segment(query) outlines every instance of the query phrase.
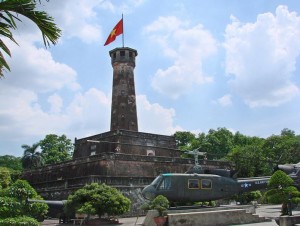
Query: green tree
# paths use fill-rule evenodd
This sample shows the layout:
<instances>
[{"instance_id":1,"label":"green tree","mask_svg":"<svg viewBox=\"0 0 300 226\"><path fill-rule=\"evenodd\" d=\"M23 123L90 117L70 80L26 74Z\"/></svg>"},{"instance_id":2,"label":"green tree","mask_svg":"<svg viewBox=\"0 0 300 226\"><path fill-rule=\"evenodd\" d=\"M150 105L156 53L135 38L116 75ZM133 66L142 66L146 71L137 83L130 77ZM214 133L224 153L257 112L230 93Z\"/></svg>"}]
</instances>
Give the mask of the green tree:
<instances>
[{"instance_id":1,"label":"green tree","mask_svg":"<svg viewBox=\"0 0 300 226\"><path fill-rule=\"evenodd\" d=\"M22 165L24 169L32 169L43 166L44 165L44 161L40 152L37 151L38 147L39 147L39 143L36 143L31 146L27 145L22 145L23 150L24 148L24 153L22 159Z\"/></svg>"},{"instance_id":2,"label":"green tree","mask_svg":"<svg viewBox=\"0 0 300 226\"><path fill-rule=\"evenodd\" d=\"M10 155L3 155L5 156L0 156L0 165L1 167L5 167L14 171L20 171L18 172L22 171L23 168L22 167L21 157L17 157Z\"/></svg>"},{"instance_id":3,"label":"green tree","mask_svg":"<svg viewBox=\"0 0 300 226\"><path fill-rule=\"evenodd\" d=\"M211 156L217 156L213 159L223 158L231 151L234 145L233 140L233 136L232 132L225 128L219 128L216 130L210 129L207 135L206 136L206 143L208 143L206 152L207 151Z\"/></svg>"},{"instance_id":4,"label":"green tree","mask_svg":"<svg viewBox=\"0 0 300 226\"><path fill-rule=\"evenodd\" d=\"M78 211L82 213L82 212L91 213L97 214L100 218L105 214L109 216L120 215L125 213L129 211L131 205L131 201L127 198L122 195L118 190L109 186L102 184L93 183L85 186L81 189L77 190L74 194L69 196L65 206L65 210L69 215L73 214Z\"/></svg>"},{"instance_id":5,"label":"green tree","mask_svg":"<svg viewBox=\"0 0 300 226\"><path fill-rule=\"evenodd\" d=\"M42 11L36 10L36 2L32 0L2 0L0 3L0 20L0 35L11 40L12 42L17 43L13 36L12 31L13 30L17 29L16 21L21 21L19 14L27 18L37 25L42 34L43 39L45 47L49 47L51 43L56 44L58 39L61 35L61 31L54 22L53 18L49 16L46 12ZM8 48L1 38L0 41L0 77L2 77L5 69L10 71L10 68L5 59L3 54L4 52L8 55L11 56L10 50Z\"/></svg>"},{"instance_id":6,"label":"green tree","mask_svg":"<svg viewBox=\"0 0 300 226\"><path fill-rule=\"evenodd\" d=\"M5 167L0 167L0 188L7 188L11 182L11 180L10 171Z\"/></svg>"},{"instance_id":7,"label":"green tree","mask_svg":"<svg viewBox=\"0 0 300 226\"><path fill-rule=\"evenodd\" d=\"M218 128L217 130L211 129L207 134L203 133L198 134L198 136L188 131L181 132L177 132L174 134L178 148L183 151L198 149L203 152L207 152L207 158L210 160L224 159L232 161L235 165L238 172L238 177L247 177L254 176L271 175L275 163L279 164L294 163L300 162L300 136L295 134L295 132L289 129L283 129L280 135L273 135L267 138L266 139L254 136L253 137L244 135L239 132L233 133L225 128ZM182 157L187 157L187 154L183 154Z\"/></svg>"},{"instance_id":8,"label":"green tree","mask_svg":"<svg viewBox=\"0 0 300 226\"><path fill-rule=\"evenodd\" d=\"M270 167L267 162L265 157L263 148L264 140L263 138L247 136L240 133L241 132L236 132L233 136L233 147L229 153L227 154L226 159L233 162L238 173L237 174L238 177L249 177L266 175L270 175L272 171L272 166ZM248 196L246 193L244 197Z\"/></svg>"},{"instance_id":9,"label":"green tree","mask_svg":"<svg viewBox=\"0 0 300 226\"><path fill-rule=\"evenodd\" d=\"M70 160L72 156L71 154L72 154L74 147L70 139L67 138L66 135L59 136L54 134L47 134L44 139L39 142L40 147L42 151L42 156L45 162L45 164L53 164L58 163L64 161Z\"/></svg>"},{"instance_id":10,"label":"green tree","mask_svg":"<svg viewBox=\"0 0 300 226\"><path fill-rule=\"evenodd\" d=\"M158 211L158 215L160 216L164 216L166 211L169 207L169 202L167 198L162 195L159 195L156 197L150 202L149 209L153 209Z\"/></svg>"},{"instance_id":11,"label":"green tree","mask_svg":"<svg viewBox=\"0 0 300 226\"><path fill-rule=\"evenodd\" d=\"M297 189L293 186L293 181L287 174L280 170L277 170L272 176L268 184L268 190L265 194L266 200L270 203L274 204L278 204L282 203L282 215L287 215L287 205L289 197L290 195L292 198L292 202L296 203L300 203L300 194Z\"/></svg>"},{"instance_id":12,"label":"green tree","mask_svg":"<svg viewBox=\"0 0 300 226\"><path fill-rule=\"evenodd\" d=\"M26 216L37 219L38 220L42 220L45 216L48 210L48 206L43 203L29 203L27 199L41 199L41 198L34 189L30 186L28 182L23 180L18 180L12 184L8 187L0 192L0 219L13 218L21 217Z\"/></svg>"},{"instance_id":13,"label":"green tree","mask_svg":"<svg viewBox=\"0 0 300 226\"><path fill-rule=\"evenodd\" d=\"M192 133L187 131L176 131L174 135L176 141L177 147L181 150L185 151L194 149L194 147L192 147L193 142L197 139L196 138L195 134Z\"/></svg>"},{"instance_id":14,"label":"green tree","mask_svg":"<svg viewBox=\"0 0 300 226\"><path fill-rule=\"evenodd\" d=\"M268 175L272 174L272 166L269 165L263 150L264 140L260 138L256 137L248 137L244 136L243 138L239 137L234 144L234 148L227 154L227 159L231 161L235 164L235 167L238 172L238 177L248 177Z\"/></svg>"},{"instance_id":15,"label":"green tree","mask_svg":"<svg viewBox=\"0 0 300 226\"><path fill-rule=\"evenodd\" d=\"M287 128L284 128L281 132L281 136L287 136L294 137L295 136L295 132L294 131Z\"/></svg>"},{"instance_id":16,"label":"green tree","mask_svg":"<svg viewBox=\"0 0 300 226\"><path fill-rule=\"evenodd\" d=\"M282 130L281 135L273 135L267 138L263 147L265 151L266 156L271 160L275 162L278 162L283 164L288 163L296 163L300 161L300 135L296 136L293 131L287 129L283 129L285 130Z\"/></svg>"},{"instance_id":17,"label":"green tree","mask_svg":"<svg viewBox=\"0 0 300 226\"><path fill-rule=\"evenodd\" d=\"M247 204L248 204L253 201L256 201L262 197L262 195L260 191L258 190L256 191L246 192L239 194L234 197L237 202L239 202L244 205Z\"/></svg>"}]
</instances>

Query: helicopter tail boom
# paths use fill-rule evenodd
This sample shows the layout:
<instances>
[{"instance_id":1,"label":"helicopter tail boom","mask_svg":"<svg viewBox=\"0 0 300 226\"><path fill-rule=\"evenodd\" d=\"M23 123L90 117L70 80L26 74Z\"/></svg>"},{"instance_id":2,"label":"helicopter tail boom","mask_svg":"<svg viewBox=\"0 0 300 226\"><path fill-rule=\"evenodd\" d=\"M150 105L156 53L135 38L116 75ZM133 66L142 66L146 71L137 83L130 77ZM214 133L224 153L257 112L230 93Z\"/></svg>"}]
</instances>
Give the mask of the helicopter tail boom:
<instances>
[{"instance_id":1,"label":"helicopter tail boom","mask_svg":"<svg viewBox=\"0 0 300 226\"><path fill-rule=\"evenodd\" d=\"M245 192L264 189L267 187L268 182L270 179L270 177L255 177L253 178L241 178L237 180L239 187L240 192Z\"/></svg>"}]
</instances>

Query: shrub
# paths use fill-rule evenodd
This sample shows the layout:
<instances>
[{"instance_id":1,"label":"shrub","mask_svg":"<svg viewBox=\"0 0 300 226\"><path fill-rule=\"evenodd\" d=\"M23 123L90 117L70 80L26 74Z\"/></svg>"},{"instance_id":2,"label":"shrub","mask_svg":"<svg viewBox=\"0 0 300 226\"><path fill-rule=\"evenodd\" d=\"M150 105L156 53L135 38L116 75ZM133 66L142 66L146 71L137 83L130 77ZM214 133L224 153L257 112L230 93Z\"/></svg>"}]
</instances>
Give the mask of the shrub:
<instances>
[{"instance_id":1,"label":"shrub","mask_svg":"<svg viewBox=\"0 0 300 226\"><path fill-rule=\"evenodd\" d=\"M0 218L4 218L15 217L20 215L22 211L22 207L21 203L16 200L15 198L9 197L1 197L0 200Z\"/></svg>"},{"instance_id":2,"label":"shrub","mask_svg":"<svg viewBox=\"0 0 300 226\"><path fill-rule=\"evenodd\" d=\"M122 195L118 190L112 187L102 184L93 183L85 186L81 189L77 190L74 194L69 196L65 206L65 211L68 215L72 215L76 212L91 214L96 214L100 217L105 214L109 216L120 215L125 213L129 211L131 205L131 201L127 198Z\"/></svg>"},{"instance_id":3,"label":"shrub","mask_svg":"<svg viewBox=\"0 0 300 226\"><path fill-rule=\"evenodd\" d=\"M40 225L38 221L30 217L24 216L19 216L21 217L10 218L0 219L0 225L3 226L38 226Z\"/></svg>"},{"instance_id":4,"label":"shrub","mask_svg":"<svg viewBox=\"0 0 300 226\"><path fill-rule=\"evenodd\" d=\"M242 204L247 204L251 202L252 201L258 200L258 199L262 197L262 195L260 191L258 190L256 191L247 192L240 194L236 195L235 198L236 201L241 203Z\"/></svg>"},{"instance_id":5,"label":"shrub","mask_svg":"<svg viewBox=\"0 0 300 226\"><path fill-rule=\"evenodd\" d=\"M166 211L169 207L169 202L167 198L162 195L159 195L148 204L144 204L142 207L142 209L147 210L157 210L159 215L160 216L164 216Z\"/></svg>"},{"instance_id":6,"label":"shrub","mask_svg":"<svg viewBox=\"0 0 300 226\"><path fill-rule=\"evenodd\" d=\"M265 194L265 199L270 203L274 204L278 204L282 203L282 215L288 215L287 204L289 201L290 196L291 198L291 202L294 203L299 203L300 199L300 192L296 190L298 189L296 187L292 186L293 184L293 180L284 172L280 170L277 170L272 176L268 184L269 188L267 192Z\"/></svg>"},{"instance_id":7,"label":"shrub","mask_svg":"<svg viewBox=\"0 0 300 226\"><path fill-rule=\"evenodd\" d=\"M22 180L18 180L9 187L5 189L0 189L0 218L10 218L24 216L28 216L36 219L40 221L43 220L48 211L48 205L44 203L30 203L26 200L31 199L42 199L36 192L29 184L27 181Z\"/></svg>"}]
</instances>

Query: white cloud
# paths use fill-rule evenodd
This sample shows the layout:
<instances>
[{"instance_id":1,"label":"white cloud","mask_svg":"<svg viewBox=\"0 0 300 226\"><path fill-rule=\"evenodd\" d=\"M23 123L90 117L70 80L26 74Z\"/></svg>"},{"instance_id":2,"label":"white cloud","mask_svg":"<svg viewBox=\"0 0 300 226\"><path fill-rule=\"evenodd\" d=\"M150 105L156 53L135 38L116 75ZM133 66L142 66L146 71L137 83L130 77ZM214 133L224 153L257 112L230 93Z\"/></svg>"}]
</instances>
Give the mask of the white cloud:
<instances>
[{"instance_id":1,"label":"white cloud","mask_svg":"<svg viewBox=\"0 0 300 226\"><path fill-rule=\"evenodd\" d=\"M109 97L104 94L103 92L98 90L94 88L92 88L82 94L77 93L71 104L66 108L66 114L71 117L74 122L69 128L73 131L69 131L72 135L81 137L83 136L94 135L94 134L109 130L110 120L110 105L111 101Z\"/></svg>"},{"instance_id":2,"label":"white cloud","mask_svg":"<svg viewBox=\"0 0 300 226\"><path fill-rule=\"evenodd\" d=\"M17 87L21 87L24 89L29 89L36 92L41 92L43 93L61 89L66 87L71 90L76 90L80 88L80 85L77 83L76 78L77 74L74 70L65 64L60 63L55 61L52 57L50 52L43 48L36 48L33 44L20 40L18 46L12 43L9 43L9 47L12 53L12 58L6 58L11 68L11 72L6 74L5 82L3 84Z\"/></svg>"},{"instance_id":3,"label":"white cloud","mask_svg":"<svg viewBox=\"0 0 300 226\"><path fill-rule=\"evenodd\" d=\"M42 4L37 3L38 10L43 10L50 16L54 18L54 22L62 31L62 35L58 42L62 42L66 39L75 38L81 39L80 40L85 43L97 43L101 40L102 36L102 31L100 26L96 9L102 5L104 1L92 0L87 0L83 1L79 0L52 0L48 2L42 2ZM21 22L17 22L18 26L18 30L14 33L18 34L22 34L22 40L26 39L32 42L42 42L41 34L39 30L35 24L24 17L20 15Z\"/></svg>"},{"instance_id":4,"label":"white cloud","mask_svg":"<svg viewBox=\"0 0 300 226\"><path fill-rule=\"evenodd\" d=\"M111 1L105 0L62 0L51 0L41 6L45 11L55 19L55 23L61 28L63 37L59 40L64 42L64 39L73 38L78 38L82 41L89 44L100 43L103 38L102 28L103 27L99 24L105 22L98 19L101 18L99 9L121 15L121 13L130 13L136 8L143 4L145 0L129 0L115 3Z\"/></svg>"},{"instance_id":5,"label":"white cloud","mask_svg":"<svg viewBox=\"0 0 300 226\"><path fill-rule=\"evenodd\" d=\"M0 129L1 139L6 140L2 143L1 150L7 153L13 153L20 155L21 148L20 147L23 143L31 144L41 139L47 134L51 133L60 134L67 134L68 137L83 136L87 134L98 133L108 129L109 111L109 99L100 91L92 89L80 94L80 86L77 81L77 74L72 68L65 64L57 62L53 59L51 53L47 50L36 47L26 39L19 41L20 46L9 43L12 54L12 58L7 58L12 71L5 74L5 78L1 80L0 87ZM75 96L74 100L69 103L64 103L62 97L58 94L60 91L71 98ZM77 115L75 110L83 114Z\"/></svg>"},{"instance_id":6,"label":"white cloud","mask_svg":"<svg viewBox=\"0 0 300 226\"><path fill-rule=\"evenodd\" d=\"M6 89L1 89L0 96L0 102L5 104L0 105L0 132L5 140L6 146L2 146L2 151L9 152L20 156L22 151L20 147L23 144L31 144L43 138L47 134L53 133L56 134L65 134L72 139L76 137L80 138L104 132L109 131L111 98L95 88L92 88L83 93L77 93L71 103L66 106L62 106L62 98L56 94L53 94L48 97L48 101L51 111L44 110L39 103L39 98L34 92L22 89L14 89L10 87ZM137 99L139 127L139 131L144 132L170 135L177 131L184 130L179 126L174 126L175 109L167 109L156 103L151 104L145 96L138 96Z\"/></svg>"},{"instance_id":7,"label":"white cloud","mask_svg":"<svg viewBox=\"0 0 300 226\"><path fill-rule=\"evenodd\" d=\"M250 107L267 106L277 106L290 100L296 95L300 93L299 88L292 81L292 77L295 70L296 60L300 53L300 17L294 12L289 12L287 6L278 6L275 15L271 13L266 13L258 15L255 23L249 23L243 24L237 18L231 17L232 23L228 25L226 29L224 46L226 51L226 72L233 76L230 84L233 90L243 98Z\"/></svg>"},{"instance_id":8,"label":"white cloud","mask_svg":"<svg viewBox=\"0 0 300 226\"><path fill-rule=\"evenodd\" d=\"M213 55L217 52L217 43L208 30L205 30L201 24L191 27L188 22L179 19L171 16L172 17L160 17L145 28L145 33L150 35L151 40L159 44L161 47L164 54L173 60L173 64L165 69L158 69L152 80L152 86L159 92L174 98L178 98L179 96L184 94L195 85L211 82L213 79L203 72L203 61Z\"/></svg>"},{"instance_id":9,"label":"white cloud","mask_svg":"<svg viewBox=\"0 0 300 226\"><path fill-rule=\"evenodd\" d=\"M58 134L66 134L69 138L82 137L109 130L110 106L110 99L102 92L93 88L83 93L77 93L72 102L67 106L63 107L62 99L57 94L53 94L48 97L50 111L44 110L41 106L38 96L34 92L20 88L10 87L0 88L0 100L1 104L0 109L0 129L1 139L5 139L5 146L2 146L2 151L11 152L15 154L19 151L22 144L31 144L41 139L47 134L53 133Z\"/></svg>"},{"instance_id":10,"label":"white cloud","mask_svg":"<svg viewBox=\"0 0 300 226\"><path fill-rule=\"evenodd\" d=\"M55 93L56 94L54 94L50 96L49 96L47 100L50 105L51 105L50 108L50 112L56 114L61 112L61 109L63 105L63 100L59 95Z\"/></svg>"},{"instance_id":11,"label":"white cloud","mask_svg":"<svg viewBox=\"0 0 300 226\"><path fill-rule=\"evenodd\" d=\"M137 110L139 127L139 131L153 133L169 135L174 134L176 131L183 130L180 126L175 126L174 124L175 110L171 108L167 109L156 103L151 104L147 99L148 98L144 95L138 95L137 98Z\"/></svg>"},{"instance_id":12,"label":"white cloud","mask_svg":"<svg viewBox=\"0 0 300 226\"><path fill-rule=\"evenodd\" d=\"M231 95L229 94L227 94L222 97L217 99L217 103L224 107L232 105Z\"/></svg>"},{"instance_id":13,"label":"white cloud","mask_svg":"<svg viewBox=\"0 0 300 226\"><path fill-rule=\"evenodd\" d=\"M44 9L55 19L55 23L62 29L63 38L70 38L75 37L80 39L86 43L92 43L99 42L101 39L102 33L100 25L98 24L97 17L98 16L95 9L100 5L101 5L103 1L89 0L84 1L78 0L66 0L62 1L58 0L52 0L44 4Z\"/></svg>"}]
</instances>

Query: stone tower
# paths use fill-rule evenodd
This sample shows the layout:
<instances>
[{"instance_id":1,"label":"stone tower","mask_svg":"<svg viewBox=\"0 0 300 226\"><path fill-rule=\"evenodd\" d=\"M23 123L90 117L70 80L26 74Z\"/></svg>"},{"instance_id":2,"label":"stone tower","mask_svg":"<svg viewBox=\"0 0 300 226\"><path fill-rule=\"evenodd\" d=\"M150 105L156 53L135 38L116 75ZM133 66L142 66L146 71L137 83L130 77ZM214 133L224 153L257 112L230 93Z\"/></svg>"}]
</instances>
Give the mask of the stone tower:
<instances>
[{"instance_id":1,"label":"stone tower","mask_svg":"<svg viewBox=\"0 0 300 226\"><path fill-rule=\"evenodd\" d=\"M123 130L138 131L138 125L136 105L136 100L134 78L135 58L137 55L137 50L125 47L121 48L117 48L109 52L111 58L111 62L113 69L113 81L112 94L111 117L111 131L116 130Z\"/></svg>"}]
</instances>

